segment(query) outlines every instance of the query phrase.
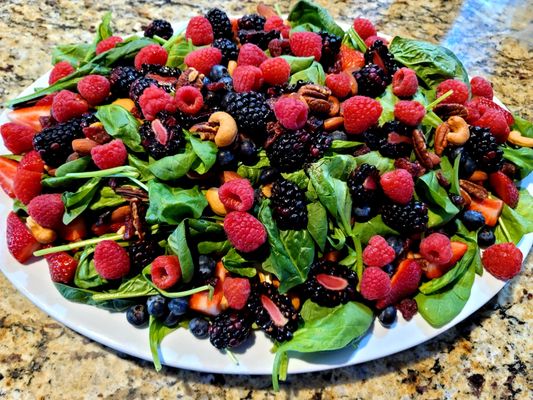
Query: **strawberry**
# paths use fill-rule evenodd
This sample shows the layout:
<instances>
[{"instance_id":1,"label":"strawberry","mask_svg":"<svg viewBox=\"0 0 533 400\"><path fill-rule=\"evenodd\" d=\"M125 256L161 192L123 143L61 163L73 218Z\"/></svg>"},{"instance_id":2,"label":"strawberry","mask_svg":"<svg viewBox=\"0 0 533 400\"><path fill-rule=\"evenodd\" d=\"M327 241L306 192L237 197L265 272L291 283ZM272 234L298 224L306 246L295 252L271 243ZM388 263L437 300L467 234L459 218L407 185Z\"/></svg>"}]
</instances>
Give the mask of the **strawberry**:
<instances>
[{"instance_id":1,"label":"strawberry","mask_svg":"<svg viewBox=\"0 0 533 400\"><path fill-rule=\"evenodd\" d=\"M344 45L342 45L340 50L339 57L341 64L341 70L350 72L358 70L364 66L365 64L364 54L361 52Z\"/></svg>"},{"instance_id":2,"label":"strawberry","mask_svg":"<svg viewBox=\"0 0 533 400\"><path fill-rule=\"evenodd\" d=\"M223 284L223 288L224 296L228 303L229 307L237 310L241 310L245 306L251 291L251 288L249 280L244 278L231 278L229 277L224 280Z\"/></svg>"},{"instance_id":3,"label":"strawberry","mask_svg":"<svg viewBox=\"0 0 533 400\"><path fill-rule=\"evenodd\" d=\"M484 216L486 225L492 227L496 225L503 208L503 201L499 199L495 198L487 198L481 202L473 197L470 205L468 209L480 212Z\"/></svg>"},{"instance_id":4,"label":"strawberry","mask_svg":"<svg viewBox=\"0 0 533 400\"><path fill-rule=\"evenodd\" d=\"M78 217L72 221L72 222L65 226L61 227L59 233L62 239L67 241L72 242L78 241L84 239L87 235L87 230L85 222L82 217Z\"/></svg>"},{"instance_id":5,"label":"strawberry","mask_svg":"<svg viewBox=\"0 0 533 400\"><path fill-rule=\"evenodd\" d=\"M36 132L34 128L26 125L11 122L0 125L0 131L5 147L11 152L15 154L22 154L33 149L33 145L32 142Z\"/></svg>"},{"instance_id":6,"label":"strawberry","mask_svg":"<svg viewBox=\"0 0 533 400\"><path fill-rule=\"evenodd\" d=\"M66 284L70 283L73 279L76 272L77 267L78 263L72 256L65 252L60 252L51 254L45 256L48 263L50 275L53 282L57 282Z\"/></svg>"},{"instance_id":7,"label":"strawberry","mask_svg":"<svg viewBox=\"0 0 533 400\"><path fill-rule=\"evenodd\" d=\"M213 295L211 299L209 299L209 291L205 291L193 294L189 300L189 308L193 310L207 315L214 316L218 315L228 307L228 303L224 297L223 284L226 278L227 272L221 261L216 265L215 276L219 279L215 287Z\"/></svg>"},{"instance_id":8,"label":"strawberry","mask_svg":"<svg viewBox=\"0 0 533 400\"><path fill-rule=\"evenodd\" d=\"M8 249L15 259L22 263L28 260L32 256L33 252L39 249L40 245L25 225L14 212L9 212L7 219L7 226L6 233Z\"/></svg>"},{"instance_id":9,"label":"strawberry","mask_svg":"<svg viewBox=\"0 0 533 400\"><path fill-rule=\"evenodd\" d=\"M42 188L41 181L42 173L24 169L18 169L14 181L14 191L16 198L25 204L27 204L35 197L40 194Z\"/></svg>"},{"instance_id":10,"label":"strawberry","mask_svg":"<svg viewBox=\"0 0 533 400\"><path fill-rule=\"evenodd\" d=\"M418 288L422 274L420 263L413 259L404 259L399 265L396 272L391 279L391 288L387 297L378 301L376 305L378 309L382 309L389 305L394 304L403 299L415 293Z\"/></svg>"},{"instance_id":11,"label":"strawberry","mask_svg":"<svg viewBox=\"0 0 533 400\"><path fill-rule=\"evenodd\" d=\"M498 171L489 175L489 181L490 185L498 197L504 201L507 205L513 208L517 206L519 199L519 192L516 186L510 178L501 171Z\"/></svg>"},{"instance_id":12,"label":"strawberry","mask_svg":"<svg viewBox=\"0 0 533 400\"><path fill-rule=\"evenodd\" d=\"M476 97L470 101L474 104L478 111L482 114L488 109L492 109L501 112L509 126L513 125L514 121L514 118L512 114L491 100L483 97Z\"/></svg>"},{"instance_id":13,"label":"strawberry","mask_svg":"<svg viewBox=\"0 0 533 400\"><path fill-rule=\"evenodd\" d=\"M9 197L13 198L15 197L14 188L14 183L15 177L17 170L17 162L0 156L0 186Z\"/></svg>"},{"instance_id":14,"label":"strawberry","mask_svg":"<svg viewBox=\"0 0 533 400\"><path fill-rule=\"evenodd\" d=\"M51 105L46 105L42 106L35 106L23 108L16 109L8 112L7 116L10 121L18 123L29 126L33 128L37 131L41 131L42 127L40 121L40 117L49 117L51 113Z\"/></svg>"},{"instance_id":15,"label":"strawberry","mask_svg":"<svg viewBox=\"0 0 533 400\"><path fill-rule=\"evenodd\" d=\"M452 257L449 262L444 264L440 265L433 263L427 263L423 270L425 276L429 279L434 279L439 277L443 275L455 265L463 256L467 252L468 247L465 243L456 241L451 241Z\"/></svg>"}]
</instances>

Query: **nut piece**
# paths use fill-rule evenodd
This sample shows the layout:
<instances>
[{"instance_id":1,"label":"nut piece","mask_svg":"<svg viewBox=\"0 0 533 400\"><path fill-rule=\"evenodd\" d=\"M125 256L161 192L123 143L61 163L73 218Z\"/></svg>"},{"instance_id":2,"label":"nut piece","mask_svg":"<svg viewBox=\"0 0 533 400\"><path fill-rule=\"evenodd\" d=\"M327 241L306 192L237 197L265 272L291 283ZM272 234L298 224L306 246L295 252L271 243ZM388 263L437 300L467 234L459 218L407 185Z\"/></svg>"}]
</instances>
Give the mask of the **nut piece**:
<instances>
[{"instance_id":1,"label":"nut piece","mask_svg":"<svg viewBox=\"0 0 533 400\"><path fill-rule=\"evenodd\" d=\"M131 209L129 205L125 205L120 207L119 207L112 212L110 218L112 223L120 222L124 222L127 216L131 215Z\"/></svg>"},{"instance_id":2,"label":"nut piece","mask_svg":"<svg viewBox=\"0 0 533 400\"><path fill-rule=\"evenodd\" d=\"M458 146L463 145L469 139L470 135L469 129L468 125L464 119L458 116L451 116L446 122L450 130L446 136L448 143Z\"/></svg>"},{"instance_id":3,"label":"nut piece","mask_svg":"<svg viewBox=\"0 0 533 400\"><path fill-rule=\"evenodd\" d=\"M470 196L480 200L485 200L488 196L488 191L483 187L479 185L464 179L460 179L459 182L460 188L467 192Z\"/></svg>"},{"instance_id":4,"label":"nut piece","mask_svg":"<svg viewBox=\"0 0 533 400\"><path fill-rule=\"evenodd\" d=\"M228 67L227 69L230 76L233 76L233 74L237 66L237 62L234 60L230 60L228 63Z\"/></svg>"},{"instance_id":5,"label":"nut piece","mask_svg":"<svg viewBox=\"0 0 533 400\"><path fill-rule=\"evenodd\" d=\"M202 89L203 85L203 79L205 75L200 73L199 71L194 68L190 67L183 71L179 77L177 81L175 86L176 90L182 87L187 86L191 86L195 87L200 90Z\"/></svg>"},{"instance_id":6,"label":"nut piece","mask_svg":"<svg viewBox=\"0 0 533 400\"><path fill-rule=\"evenodd\" d=\"M414 149L417 158L421 165L428 169L432 169L440 163L440 159L437 155L433 153L428 151L427 148L425 137L421 130L415 128L412 133Z\"/></svg>"},{"instance_id":7,"label":"nut piece","mask_svg":"<svg viewBox=\"0 0 533 400\"><path fill-rule=\"evenodd\" d=\"M470 181L476 182L479 181L484 181L488 180L488 174L485 172L480 170L476 170L468 179Z\"/></svg>"},{"instance_id":8,"label":"nut piece","mask_svg":"<svg viewBox=\"0 0 533 400\"><path fill-rule=\"evenodd\" d=\"M272 183L271 183L264 185L261 189L262 193L266 198L270 198L272 194Z\"/></svg>"},{"instance_id":9,"label":"nut piece","mask_svg":"<svg viewBox=\"0 0 533 400\"><path fill-rule=\"evenodd\" d=\"M201 140L209 140L213 141L216 135L218 128L212 124L208 122L204 122L193 125L189 130L189 131L193 133L197 133L200 137Z\"/></svg>"},{"instance_id":10,"label":"nut piece","mask_svg":"<svg viewBox=\"0 0 533 400\"><path fill-rule=\"evenodd\" d=\"M444 151L447 146L448 142L447 140L447 136L450 130L449 125L446 123L441 123L436 129L435 134L435 138L434 143L435 153L440 156Z\"/></svg>"},{"instance_id":11,"label":"nut piece","mask_svg":"<svg viewBox=\"0 0 533 400\"><path fill-rule=\"evenodd\" d=\"M208 189L205 196L212 211L216 214L220 216L224 216L228 213L224 206L220 200L218 193L218 188L214 187Z\"/></svg>"},{"instance_id":12,"label":"nut piece","mask_svg":"<svg viewBox=\"0 0 533 400\"><path fill-rule=\"evenodd\" d=\"M235 140L237 136L238 132L237 124L231 115L225 112L219 111L212 114L209 119L208 122L212 124L218 124L218 128L214 140L217 147L225 147L231 145Z\"/></svg>"},{"instance_id":13,"label":"nut piece","mask_svg":"<svg viewBox=\"0 0 533 400\"><path fill-rule=\"evenodd\" d=\"M28 228L31 232L34 237L39 243L44 244L48 244L54 242L57 236L54 230L42 227L30 216L26 220L26 224Z\"/></svg>"},{"instance_id":14,"label":"nut piece","mask_svg":"<svg viewBox=\"0 0 533 400\"><path fill-rule=\"evenodd\" d=\"M331 90L327 87L315 84L308 84L303 86L299 89L297 93L302 96L306 103L308 104L310 111L320 114L329 114L331 109L332 109L332 105L329 100L331 94ZM339 111L340 109L340 103L339 105Z\"/></svg>"},{"instance_id":15,"label":"nut piece","mask_svg":"<svg viewBox=\"0 0 533 400\"><path fill-rule=\"evenodd\" d=\"M331 117L333 117L339 114L340 110L340 104L339 100L335 97L333 96L329 96L328 101L330 105L330 109L328 115Z\"/></svg>"},{"instance_id":16,"label":"nut piece","mask_svg":"<svg viewBox=\"0 0 533 400\"><path fill-rule=\"evenodd\" d=\"M463 199L464 203L464 206L467 207L471 204L472 200L470 195L464 189L460 188L459 187L460 194Z\"/></svg>"},{"instance_id":17,"label":"nut piece","mask_svg":"<svg viewBox=\"0 0 533 400\"><path fill-rule=\"evenodd\" d=\"M88 155L91 153L91 149L99 145L98 144L98 143L90 139L86 138L82 139L74 139L72 142L72 147L74 151L81 155Z\"/></svg>"},{"instance_id":18,"label":"nut piece","mask_svg":"<svg viewBox=\"0 0 533 400\"><path fill-rule=\"evenodd\" d=\"M344 123L344 118L340 116L335 117L329 118L324 121L324 130L328 132L330 132L335 131L335 130L340 128Z\"/></svg>"},{"instance_id":19,"label":"nut piece","mask_svg":"<svg viewBox=\"0 0 533 400\"><path fill-rule=\"evenodd\" d=\"M442 104L442 103L433 108L433 112L441 118L445 120L452 116L458 116L464 119L468 117L468 109L464 105L456 103L448 103Z\"/></svg>"},{"instance_id":20,"label":"nut piece","mask_svg":"<svg viewBox=\"0 0 533 400\"><path fill-rule=\"evenodd\" d=\"M533 147L533 138L530 138L522 136L520 132L516 130L512 130L509 135L507 140L511 143L519 146L526 147Z\"/></svg>"}]
</instances>

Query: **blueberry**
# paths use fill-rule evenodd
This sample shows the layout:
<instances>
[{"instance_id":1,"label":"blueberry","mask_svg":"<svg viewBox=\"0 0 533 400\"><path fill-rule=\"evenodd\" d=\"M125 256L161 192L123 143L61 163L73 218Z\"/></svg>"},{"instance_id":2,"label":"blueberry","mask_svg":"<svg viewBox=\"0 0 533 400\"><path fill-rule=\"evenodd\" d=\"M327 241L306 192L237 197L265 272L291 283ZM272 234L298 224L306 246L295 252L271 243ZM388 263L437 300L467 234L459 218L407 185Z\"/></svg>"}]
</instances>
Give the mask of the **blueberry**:
<instances>
[{"instance_id":1,"label":"blueberry","mask_svg":"<svg viewBox=\"0 0 533 400\"><path fill-rule=\"evenodd\" d=\"M484 227L478 233L478 235L477 240L480 247L486 247L490 246L494 244L496 239L494 233L490 228Z\"/></svg>"},{"instance_id":2,"label":"blueberry","mask_svg":"<svg viewBox=\"0 0 533 400\"><path fill-rule=\"evenodd\" d=\"M356 221L360 222L364 222L370 220L372 216L372 211L371 207L367 206L357 206L359 207L354 207L353 210Z\"/></svg>"},{"instance_id":3,"label":"blueberry","mask_svg":"<svg viewBox=\"0 0 533 400\"><path fill-rule=\"evenodd\" d=\"M229 76L223 76L219 81L219 82L224 84L226 90L229 91L233 90L233 81L231 77Z\"/></svg>"},{"instance_id":4,"label":"blueberry","mask_svg":"<svg viewBox=\"0 0 533 400\"><path fill-rule=\"evenodd\" d=\"M378 317L379 320L382 325L383 326L387 328L391 326L395 321L397 316L397 311L395 307L393 306L389 306L382 310Z\"/></svg>"},{"instance_id":5,"label":"blueberry","mask_svg":"<svg viewBox=\"0 0 533 400\"><path fill-rule=\"evenodd\" d=\"M332 132L331 136L332 138L332 140L341 140L345 141L349 139L348 138L345 132L337 130L337 131Z\"/></svg>"},{"instance_id":6,"label":"blueberry","mask_svg":"<svg viewBox=\"0 0 533 400\"><path fill-rule=\"evenodd\" d=\"M198 264L198 273L201 279L205 280L213 276L214 272L215 272L216 262L214 259L208 256L204 255L200 255L199 257Z\"/></svg>"},{"instance_id":7,"label":"blueberry","mask_svg":"<svg viewBox=\"0 0 533 400\"><path fill-rule=\"evenodd\" d=\"M257 156L257 148L254 142L248 139L243 139L240 143L238 153L240 160L246 165L255 164Z\"/></svg>"},{"instance_id":8,"label":"blueberry","mask_svg":"<svg viewBox=\"0 0 533 400\"><path fill-rule=\"evenodd\" d=\"M203 338L207 337L208 333L209 323L206 319L200 317L196 317L192 319L191 319L189 323L189 328L194 336L198 338Z\"/></svg>"},{"instance_id":9,"label":"blueberry","mask_svg":"<svg viewBox=\"0 0 533 400\"><path fill-rule=\"evenodd\" d=\"M145 305L139 304L131 307L126 311L126 315L127 321L131 324L135 326L141 326L147 323L149 317Z\"/></svg>"},{"instance_id":10,"label":"blueberry","mask_svg":"<svg viewBox=\"0 0 533 400\"><path fill-rule=\"evenodd\" d=\"M148 297L147 302L147 310L150 315L156 318L161 318L167 314L168 310L166 300L163 296L159 295Z\"/></svg>"},{"instance_id":11,"label":"blueberry","mask_svg":"<svg viewBox=\"0 0 533 400\"><path fill-rule=\"evenodd\" d=\"M169 312L166 316L163 321L163 324L168 327L174 327L177 325L181 318L181 316L176 314L172 312Z\"/></svg>"},{"instance_id":12,"label":"blueberry","mask_svg":"<svg viewBox=\"0 0 533 400\"><path fill-rule=\"evenodd\" d=\"M203 81L202 81L204 86L206 86L210 84L211 83L212 83L211 79L209 77L205 76L203 79Z\"/></svg>"},{"instance_id":13,"label":"blueberry","mask_svg":"<svg viewBox=\"0 0 533 400\"><path fill-rule=\"evenodd\" d=\"M209 76L212 81L216 82L220 80L220 79L224 77L229 76L229 73L226 67L222 65L214 65L211 69Z\"/></svg>"},{"instance_id":14,"label":"blueberry","mask_svg":"<svg viewBox=\"0 0 533 400\"><path fill-rule=\"evenodd\" d=\"M485 223L485 219L481 213L477 211L469 210L463 213L462 220L465 226L468 230L473 231L478 229L482 227Z\"/></svg>"},{"instance_id":15,"label":"blueberry","mask_svg":"<svg viewBox=\"0 0 533 400\"><path fill-rule=\"evenodd\" d=\"M168 308L171 313L176 315L177 316L181 316L185 314L187 312L188 308L188 298L184 297L179 297L181 298L175 298L170 300L168 304Z\"/></svg>"},{"instance_id":16,"label":"blueberry","mask_svg":"<svg viewBox=\"0 0 533 400\"><path fill-rule=\"evenodd\" d=\"M388 245L394 249L396 256L398 256L403 252L405 244L401 237L392 235L386 238Z\"/></svg>"},{"instance_id":17,"label":"blueberry","mask_svg":"<svg viewBox=\"0 0 533 400\"><path fill-rule=\"evenodd\" d=\"M258 181L259 184L263 185L274 182L279 176L279 171L275 168L269 167L267 167L262 169L259 176Z\"/></svg>"},{"instance_id":18,"label":"blueberry","mask_svg":"<svg viewBox=\"0 0 533 400\"><path fill-rule=\"evenodd\" d=\"M395 266L392 264L387 264L381 269L385 272L391 277L394 275L395 270Z\"/></svg>"},{"instance_id":19,"label":"blueberry","mask_svg":"<svg viewBox=\"0 0 533 400\"><path fill-rule=\"evenodd\" d=\"M235 156L232 151L226 149L226 150L223 149L218 152L217 157L217 161L220 167L224 169L234 169L236 166L236 160Z\"/></svg>"},{"instance_id":20,"label":"blueberry","mask_svg":"<svg viewBox=\"0 0 533 400\"><path fill-rule=\"evenodd\" d=\"M453 195L450 196L450 198L453 204L460 208L463 208L465 205L465 200L462 196L453 194Z\"/></svg>"},{"instance_id":21,"label":"blueberry","mask_svg":"<svg viewBox=\"0 0 533 400\"><path fill-rule=\"evenodd\" d=\"M476 169L477 168L477 164L473 158L468 154L466 152L462 152L461 156L460 167L460 176L463 178L467 178L471 176Z\"/></svg>"}]
</instances>

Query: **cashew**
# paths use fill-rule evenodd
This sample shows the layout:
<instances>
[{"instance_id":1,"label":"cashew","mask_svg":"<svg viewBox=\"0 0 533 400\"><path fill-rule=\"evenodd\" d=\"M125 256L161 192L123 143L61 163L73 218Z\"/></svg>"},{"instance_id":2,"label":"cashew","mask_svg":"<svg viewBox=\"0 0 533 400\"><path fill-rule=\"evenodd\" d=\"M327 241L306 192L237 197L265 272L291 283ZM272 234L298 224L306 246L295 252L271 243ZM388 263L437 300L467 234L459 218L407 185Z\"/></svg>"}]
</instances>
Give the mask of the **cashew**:
<instances>
[{"instance_id":1,"label":"cashew","mask_svg":"<svg viewBox=\"0 0 533 400\"><path fill-rule=\"evenodd\" d=\"M231 145L235 140L237 136L238 132L237 124L231 115L225 112L219 111L212 114L207 122L212 123L219 124L217 132L215 136L215 144L219 147L225 147Z\"/></svg>"},{"instance_id":2,"label":"cashew","mask_svg":"<svg viewBox=\"0 0 533 400\"><path fill-rule=\"evenodd\" d=\"M333 131L340 128L344 123L344 117L338 116L336 117L329 118L324 121L324 129L329 132Z\"/></svg>"},{"instance_id":3,"label":"cashew","mask_svg":"<svg viewBox=\"0 0 533 400\"><path fill-rule=\"evenodd\" d=\"M451 116L446 122L450 129L450 130L447 134L446 138L448 142L454 145L463 145L469 139L470 135L468 125L464 119L458 116Z\"/></svg>"},{"instance_id":4,"label":"cashew","mask_svg":"<svg viewBox=\"0 0 533 400\"><path fill-rule=\"evenodd\" d=\"M328 101L330 104L330 108L328 116L333 117L339 114L340 110L340 104L339 100L335 97L333 96L329 96Z\"/></svg>"},{"instance_id":5,"label":"cashew","mask_svg":"<svg viewBox=\"0 0 533 400\"><path fill-rule=\"evenodd\" d=\"M533 147L533 138L530 138L522 136L520 132L516 130L514 130L510 132L510 133L507 140L511 143L519 146L526 147Z\"/></svg>"},{"instance_id":6,"label":"cashew","mask_svg":"<svg viewBox=\"0 0 533 400\"><path fill-rule=\"evenodd\" d=\"M220 200L218 193L218 188L214 187L213 187L209 189L208 189L205 195L209 205L212 211L216 214L220 216L224 216L228 213L224 206Z\"/></svg>"},{"instance_id":7,"label":"cashew","mask_svg":"<svg viewBox=\"0 0 533 400\"><path fill-rule=\"evenodd\" d=\"M34 237L39 243L44 244L48 244L54 242L57 236L54 230L43 227L36 222L31 216L26 219L26 224L29 229Z\"/></svg>"},{"instance_id":8,"label":"cashew","mask_svg":"<svg viewBox=\"0 0 533 400\"><path fill-rule=\"evenodd\" d=\"M230 60L228 63L228 74L229 72L230 76L233 76L233 74L237 66L237 62L234 60Z\"/></svg>"}]
</instances>

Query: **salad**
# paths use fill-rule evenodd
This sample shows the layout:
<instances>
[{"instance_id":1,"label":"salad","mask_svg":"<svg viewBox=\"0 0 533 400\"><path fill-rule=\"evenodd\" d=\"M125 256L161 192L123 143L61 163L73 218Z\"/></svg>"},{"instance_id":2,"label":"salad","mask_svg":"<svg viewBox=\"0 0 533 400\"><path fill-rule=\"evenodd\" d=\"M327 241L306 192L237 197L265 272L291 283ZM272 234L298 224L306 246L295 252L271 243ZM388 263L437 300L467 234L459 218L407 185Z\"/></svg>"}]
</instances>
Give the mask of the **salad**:
<instances>
[{"instance_id":1,"label":"salad","mask_svg":"<svg viewBox=\"0 0 533 400\"><path fill-rule=\"evenodd\" d=\"M520 273L523 257L516 245L533 227L531 195L519 184L533 169L533 125L494 102L492 85L483 77L469 77L458 57L442 46L401 37L381 38L370 20L358 16L348 30L343 30L324 8L304 0L296 3L285 21L275 10L260 3L256 12L233 20L217 7L190 19L184 32L175 32L169 22L157 18L146 27L143 36L120 37L113 32L110 12L103 17L92 43L58 45L53 50L49 86L7 103L9 122L0 126L5 146L14 154L0 156L0 186L15 201L7 219L7 248L20 263L44 256L57 289L65 299L122 313L134 327L146 327L156 369L162 368L157 351L162 340L176 329L185 329L229 355L259 329L272 339L275 358L272 375L275 389L286 376L289 352L307 353L340 349L357 342L375 322L392 329L399 314L408 321L418 312L433 327L442 327L460 313L469 298L475 275L487 272L504 281Z\"/></svg>"}]
</instances>

